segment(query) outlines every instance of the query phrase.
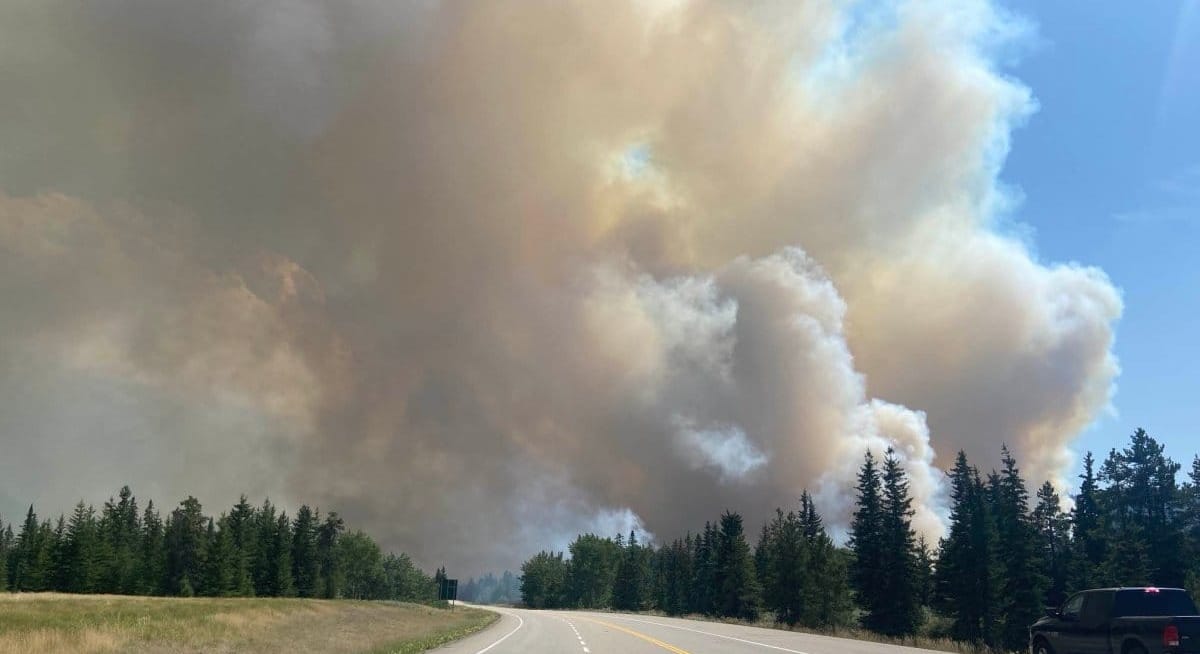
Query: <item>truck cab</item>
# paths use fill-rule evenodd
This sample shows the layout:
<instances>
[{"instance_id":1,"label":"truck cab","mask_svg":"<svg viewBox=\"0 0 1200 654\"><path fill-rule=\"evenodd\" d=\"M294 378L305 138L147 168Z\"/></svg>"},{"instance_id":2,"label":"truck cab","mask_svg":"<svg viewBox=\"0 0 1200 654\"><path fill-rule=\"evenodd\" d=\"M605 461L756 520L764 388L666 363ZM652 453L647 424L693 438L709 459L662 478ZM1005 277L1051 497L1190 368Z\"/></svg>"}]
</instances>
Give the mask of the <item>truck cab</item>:
<instances>
[{"instance_id":1,"label":"truck cab","mask_svg":"<svg viewBox=\"0 0 1200 654\"><path fill-rule=\"evenodd\" d=\"M1071 596L1062 606L1048 610L1047 615L1030 627L1030 654L1177 654L1200 653L1200 618L1194 603L1185 590L1173 588L1136 587L1096 589L1084 591Z\"/></svg>"}]
</instances>

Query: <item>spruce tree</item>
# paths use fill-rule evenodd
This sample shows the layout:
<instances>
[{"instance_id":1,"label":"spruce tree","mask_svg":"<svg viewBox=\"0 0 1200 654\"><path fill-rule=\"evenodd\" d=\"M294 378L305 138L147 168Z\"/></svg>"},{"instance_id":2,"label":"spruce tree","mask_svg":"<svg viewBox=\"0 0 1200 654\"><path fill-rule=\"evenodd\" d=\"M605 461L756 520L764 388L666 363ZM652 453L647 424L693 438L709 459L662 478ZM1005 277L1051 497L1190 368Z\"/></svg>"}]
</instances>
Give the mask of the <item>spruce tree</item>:
<instances>
[{"instance_id":1,"label":"spruce tree","mask_svg":"<svg viewBox=\"0 0 1200 654\"><path fill-rule=\"evenodd\" d=\"M342 575L337 554L337 542L345 527L344 522L336 512L330 512L318 530L317 539L317 555L321 582L320 597L332 599L339 596Z\"/></svg>"},{"instance_id":2,"label":"spruce tree","mask_svg":"<svg viewBox=\"0 0 1200 654\"><path fill-rule=\"evenodd\" d=\"M8 569L7 565L8 553L8 542L4 536L5 532L4 520L0 519L0 592L8 591Z\"/></svg>"},{"instance_id":3,"label":"spruce tree","mask_svg":"<svg viewBox=\"0 0 1200 654\"><path fill-rule=\"evenodd\" d=\"M802 522L795 512L784 513L782 509L776 509L776 517L765 527L756 552L764 606L773 613L776 621L794 626L804 613L807 596L806 582L810 579L809 558L809 545Z\"/></svg>"},{"instance_id":4,"label":"spruce tree","mask_svg":"<svg viewBox=\"0 0 1200 654\"><path fill-rule=\"evenodd\" d=\"M879 602L875 607L875 612L866 618L882 633L894 636L904 636L914 634L921 621L916 565L916 536L911 525L913 512L906 474L893 450L889 448L885 457L882 476L881 519L879 534L882 545L880 555Z\"/></svg>"},{"instance_id":5,"label":"spruce tree","mask_svg":"<svg viewBox=\"0 0 1200 654\"><path fill-rule=\"evenodd\" d=\"M149 501L143 513L138 549L137 568L137 594L154 595L165 594L167 590L166 570L167 566L164 526L159 514L155 509L153 501Z\"/></svg>"},{"instance_id":6,"label":"spruce tree","mask_svg":"<svg viewBox=\"0 0 1200 654\"><path fill-rule=\"evenodd\" d=\"M282 597L293 597L296 593L292 571L293 567L291 555L293 539L291 531L291 526L286 512L281 512L277 518L272 540L271 565L273 594ZM368 595L361 599L370 599Z\"/></svg>"},{"instance_id":7,"label":"spruce tree","mask_svg":"<svg viewBox=\"0 0 1200 654\"><path fill-rule=\"evenodd\" d=\"M873 455L868 450L858 476L856 507L851 520L849 543L853 555L850 571L850 580L855 593L856 602L863 612L863 627L880 632L887 623L882 614L888 609L884 605L886 598L880 585L883 573L884 555L882 492L880 474Z\"/></svg>"},{"instance_id":8,"label":"spruce tree","mask_svg":"<svg viewBox=\"0 0 1200 654\"><path fill-rule=\"evenodd\" d=\"M167 555L166 567L167 589L168 594L191 596L202 590L204 574L207 540L207 522L202 512L200 503L196 498L189 496L172 513L167 525L165 537L165 544Z\"/></svg>"},{"instance_id":9,"label":"spruce tree","mask_svg":"<svg viewBox=\"0 0 1200 654\"><path fill-rule=\"evenodd\" d=\"M68 524L66 533L68 581L66 591L76 593L90 593L96 591L102 573L99 553L100 541L94 507L84 505L82 499L77 505Z\"/></svg>"},{"instance_id":10,"label":"spruce tree","mask_svg":"<svg viewBox=\"0 0 1200 654\"><path fill-rule=\"evenodd\" d=\"M1029 514L1027 489L1014 459L1006 447L1002 447L1003 469L999 476L994 510L999 538L998 545L1003 571L1000 642L1007 650L1016 650L1028 644L1028 627L1041 616L1046 582L1041 573L1042 562L1038 557L1038 534Z\"/></svg>"},{"instance_id":11,"label":"spruce tree","mask_svg":"<svg viewBox=\"0 0 1200 654\"><path fill-rule=\"evenodd\" d=\"M232 577L233 594L244 597L255 596L255 587L253 574L254 558L258 551L258 531L254 522L254 509L248 502L245 494L241 496L230 512L227 520L232 542Z\"/></svg>"},{"instance_id":12,"label":"spruce tree","mask_svg":"<svg viewBox=\"0 0 1200 654\"><path fill-rule=\"evenodd\" d=\"M736 513L727 511L721 516L716 553L714 588L717 595L715 605L720 616L751 620L757 618L760 590L755 574L753 557L744 533L742 517Z\"/></svg>"},{"instance_id":13,"label":"spruce tree","mask_svg":"<svg viewBox=\"0 0 1200 654\"><path fill-rule=\"evenodd\" d=\"M1101 586L1101 570L1108 557L1108 538L1104 517L1100 509L1100 490L1094 466L1094 458L1090 450L1084 457L1084 471L1071 515L1072 537L1068 587L1074 591Z\"/></svg>"},{"instance_id":14,"label":"spruce tree","mask_svg":"<svg viewBox=\"0 0 1200 654\"><path fill-rule=\"evenodd\" d=\"M292 570L297 595L306 598L317 596L321 586L320 575L320 563L317 552L317 517L307 505L302 505L298 511L292 526Z\"/></svg>"},{"instance_id":15,"label":"spruce tree","mask_svg":"<svg viewBox=\"0 0 1200 654\"><path fill-rule=\"evenodd\" d=\"M648 594L650 578L649 559L650 552L639 544L635 533L631 531L619 563L612 594L613 608L626 611L641 611L648 608Z\"/></svg>"},{"instance_id":16,"label":"spruce tree","mask_svg":"<svg viewBox=\"0 0 1200 654\"><path fill-rule=\"evenodd\" d=\"M1043 603L1047 606L1059 606L1067 597L1071 554L1070 527L1068 516L1061 509L1060 497L1051 483L1046 481L1037 492L1037 505L1033 512L1033 521L1039 540L1038 544L1039 548L1038 556L1042 563L1042 575L1047 583Z\"/></svg>"},{"instance_id":17,"label":"spruce tree","mask_svg":"<svg viewBox=\"0 0 1200 654\"><path fill-rule=\"evenodd\" d=\"M65 516L60 515L52 532L50 549L51 553L49 570L47 580L47 588L53 590L61 592L70 592L72 578L70 545L67 537Z\"/></svg>"}]
</instances>

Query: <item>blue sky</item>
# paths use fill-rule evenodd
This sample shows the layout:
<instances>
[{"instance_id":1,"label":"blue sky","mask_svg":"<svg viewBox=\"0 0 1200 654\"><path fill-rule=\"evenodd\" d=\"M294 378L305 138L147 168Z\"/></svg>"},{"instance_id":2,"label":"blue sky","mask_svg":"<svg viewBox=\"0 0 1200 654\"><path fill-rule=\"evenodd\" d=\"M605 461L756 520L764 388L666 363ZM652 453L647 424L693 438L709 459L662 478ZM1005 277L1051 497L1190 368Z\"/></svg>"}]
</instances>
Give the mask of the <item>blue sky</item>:
<instances>
[{"instance_id":1,"label":"blue sky","mask_svg":"<svg viewBox=\"0 0 1200 654\"><path fill-rule=\"evenodd\" d=\"M1118 326L1116 348L1122 370L1114 400L1115 415L1102 417L1076 444L1080 452L1090 448L1101 458L1140 425L1167 445L1168 453L1186 466L1200 449L1200 0L1136 2L1047 2L1043 0L1008 0L1003 4L1036 24L1035 44L1025 57L1005 71L1031 87L1041 108L1016 132L1002 178L1025 196L1013 218L1032 227L1038 257L1045 262L1074 261L1103 268L1123 292L1126 313Z\"/></svg>"}]
</instances>

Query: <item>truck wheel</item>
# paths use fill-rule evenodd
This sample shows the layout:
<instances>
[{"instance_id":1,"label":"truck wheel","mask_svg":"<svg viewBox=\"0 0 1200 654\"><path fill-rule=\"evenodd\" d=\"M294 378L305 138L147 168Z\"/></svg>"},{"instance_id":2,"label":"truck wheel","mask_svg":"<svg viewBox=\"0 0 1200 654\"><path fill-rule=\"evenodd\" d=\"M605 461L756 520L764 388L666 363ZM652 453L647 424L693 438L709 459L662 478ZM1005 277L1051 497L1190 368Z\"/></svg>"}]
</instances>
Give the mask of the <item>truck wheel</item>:
<instances>
[{"instance_id":1,"label":"truck wheel","mask_svg":"<svg viewBox=\"0 0 1200 654\"><path fill-rule=\"evenodd\" d=\"M1043 638L1039 638L1034 641L1032 649L1032 654L1054 654L1054 651L1047 641Z\"/></svg>"}]
</instances>

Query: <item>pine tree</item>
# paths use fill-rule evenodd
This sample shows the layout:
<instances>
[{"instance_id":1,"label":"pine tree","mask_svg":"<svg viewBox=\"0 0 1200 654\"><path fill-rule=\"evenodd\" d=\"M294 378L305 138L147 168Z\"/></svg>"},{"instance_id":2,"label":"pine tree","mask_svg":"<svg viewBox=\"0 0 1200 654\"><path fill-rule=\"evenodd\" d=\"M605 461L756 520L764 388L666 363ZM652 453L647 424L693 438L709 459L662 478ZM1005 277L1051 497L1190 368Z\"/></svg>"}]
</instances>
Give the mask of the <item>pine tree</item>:
<instances>
[{"instance_id":1,"label":"pine tree","mask_svg":"<svg viewBox=\"0 0 1200 654\"><path fill-rule=\"evenodd\" d=\"M760 590L754 571L754 560L744 534L742 518L739 514L727 511L721 516L716 551L714 589L717 594L715 604L718 615L751 620L757 617Z\"/></svg>"},{"instance_id":2,"label":"pine tree","mask_svg":"<svg viewBox=\"0 0 1200 654\"><path fill-rule=\"evenodd\" d=\"M882 615L888 609L883 605L887 598L881 591L880 581L883 575L884 555L882 492L880 475L873 454L868 451L865 455L863 465L858 474L856 507L851 520L849 544L853 555L850 571L850 582L856 593L856 602L864 612L863 623L866 628L878 631L886 625Z\"/></svg>"},{"instance_id":3,"label":"pine tree","mask_svg":"<svg viewBox=\"0 0 1200 654\"><path fill-rule=\"evenodd\" d=\"M802 522L795 512L784 513L782 509L776 509L776 517L765 526L756 551L757 566L761 582L764 607L772 611L777 622L793 625L799 622L805 609L804 602L808 595L805 582L809 579L809 547Z\"/></svg>"},{"instance_id":4,"label":"pine tree","mask_svg":"<svg viewBox=\"0 0 1200 654\"><path fill-rule=\"evenodd\" d=\"M137 503L129 486L123 486L118 493L118 499L115 503L111 498L105 505L100 523L101 554L103 578L99 586L103 592L127 594L134 594L138 592L137 565L140 524Z\"/></svg>"},{"instance_id":5,"label":"pine tree","mask_svg":"<svg viewBox=\"0 0 1200 654\"><path fill-rule=\"evenodd\" d=\"M716 560L716 554L717 536L716 529L710 522L706 522L703 532L696 537L693 542L694 550L693 557L693 576L691 587L690 607L689 612L707 615L711 615L716 612L714 600L715 596Z\"/></svg>"},{"instance_id":6,"label":"pine tree","mask_svg":"<svg viewBox=\"0 0 1200 654\"><path fill-rule=\"evenodd\" d=\"M50 554L50 563L47 580L47 588L60 592L70 592L72 576L71 563L71 554L66 531L66 524L65 517L60 515L51 536Z\"/></svg>"},{"instance_id":7,"label":"pine tree","mask_svg":"<svg viewBox=\"0 0 1200 654\"><path fill-rule=\"evenodd\" d=\"M918 600L921 606L931 606L933 602L934 590L933 574L934 570L934 554L923 535L918 537L916 549L916 580Z\"/></svg>"}]
</instances>

